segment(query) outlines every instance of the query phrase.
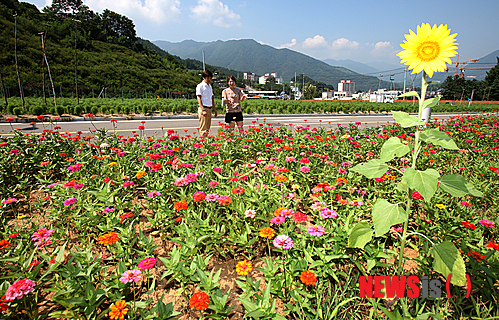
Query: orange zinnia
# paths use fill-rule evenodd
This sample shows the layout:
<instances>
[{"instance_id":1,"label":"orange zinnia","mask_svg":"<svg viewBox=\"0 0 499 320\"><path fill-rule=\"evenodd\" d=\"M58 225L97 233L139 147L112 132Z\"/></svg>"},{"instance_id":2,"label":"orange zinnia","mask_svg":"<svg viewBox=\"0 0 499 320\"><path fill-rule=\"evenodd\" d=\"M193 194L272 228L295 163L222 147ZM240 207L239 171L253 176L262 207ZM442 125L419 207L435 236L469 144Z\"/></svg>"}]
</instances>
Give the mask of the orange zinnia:
<instances>
[{"instance_id":1,"label":"orange zinnia","mask_svg":"<svg viewBox=\"0 0 499 320\"><path fill-rule=\"evenodd\" d=\"M248 274L253 268L251 263L246 260L245 260L238 262L238 264L236 266L236 271L238 275L248 275Z\"/></svg>"},{"instance_id":2,"label":"orange zinnia","mask_svg":"<svg viewBox=\"0 0 499 320\"><path fill-rule=\"evenodd\" d=\"M176 211L187 210L188 206L188 203L184 200L180 200L182 201L177 201L174 205L174 207Z\"/></svg>"},{"instance_id":3,"label":"orange zinnia","mask_svg":"<svg viewBox=\"0 0 499 320\"><path fill-rule=\"evenodd\" d=\"M276 181L280 183L281 182L285 182L287 179L287 177L283 175L277 175L275 178Z\"/></svg>"},{"instance_id":4,"label":"orange zinnia","mask_svg":"<svg viewBox=\"0 0 499 320\"><path fill-rule=\"evenodd\" d=\"M99 244L106 246L113 244L119 241L119 239L118 235L114 232L110 232L106 234L99 237Z\"/></svg>"},{"instance_id":5,"label":"orange zinnia","mask_svg":"<svg viewBox=\"0 0 499 320\"><path fill-rule=\"evenodd\" d=\"M314 273L307 270L305 271L303 271L300 276L300 280L305 284L308 285L315 284L315 283L317 280L317 278Z\"/></svg>"},{"instance_id":6,"label":"orange zinnia","mask_svg":"<svg viewBox=\"0 0 499 320\"><path fill-rule=\"evenodd\" d=\"M111 305L111 310L109 313L110 318L113 319L124 319L124 317L127 313L129 309L130 308L125 308L126 306L126 301L118 301Z\"/></svg>"},{"instance_id":7,"label":"orange zinnia","mask_svg":"<svg viewBox=\"0 0 499 320\"><path fill-rule=\"evenodd\" d=\"M209 297L205 292L197 292L192 295L189 301L189 304L191 308L193 307L201 311L202 311L208 308L210 302Z\"/></svg>"},{"instance_id":8,"label":"orange zinnia","mask_svg":"<svg viewBox=\"0 0 499 320\"><path fill-rule=\"evenodd\" d=\"M145 176L146 176L146 172L144 171L139 171L136 175L137 179L141 179L142 178Z\"/></svg>"},{"instance_id":9,"label":"orange zinnia","mask_svg":"<svg viewBox=\"0 0 499 320\"><path fill-rule=\"evenodd\" d=\"M245 190L243 187L236 187L232 189L232 193L235 194L243 194Z\"/></svg>"},{"instance_id":10,"label":"orange zinnia","mask_svg":"<svg viewBox=\"0 0 499 320\"><path fill-rule=\"evenodd\" d=\"M265 237L270 239L274 237L275 233L274 229L273 229L269 227L265 227L260 230L259 234L261 237Z\"/></svg>"}]
</instances>

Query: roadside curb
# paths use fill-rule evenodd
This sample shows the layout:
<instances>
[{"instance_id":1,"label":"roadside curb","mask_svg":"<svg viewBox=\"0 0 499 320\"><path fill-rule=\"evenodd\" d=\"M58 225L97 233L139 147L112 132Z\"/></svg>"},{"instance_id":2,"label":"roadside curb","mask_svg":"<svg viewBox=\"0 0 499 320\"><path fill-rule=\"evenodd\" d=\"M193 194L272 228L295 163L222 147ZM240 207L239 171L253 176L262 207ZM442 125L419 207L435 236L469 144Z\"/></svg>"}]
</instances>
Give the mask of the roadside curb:
<instances>
[{"instance_id":1,"label":"roadside curb","mask_svg":"<svg viewBox=\"0 0 499 320\"><path fill-rule=\"evenodd\" d=\"M96 117L92 118L84 117L77 117L73 118L69 117L51 118L47 116L45 121L41 121L35 118L16 118L11 121L7 121L5 119L0 119L0 123L30 123L34 122L38 123L45 122L63 122L86 121L110 121L112 118L120 121L139 120L150 120L183 119L198 119L198 117L194 115L179 115L177 116L156 116L116 117ZM392 116L392 113L380 113L368 114L351 113L347 114L263 114L259 115L251 114L244 114L244 118L259 119L282 117L290 118L295 117L334 117L357 116L361 117L378 116ZM463 112L458 112L454 113L432 113L433 116L452 114L466 114ZM468 114L475 114L478 112L468 112ZM418 114L412 113L410 115L416 115ZM223 118L223 114L220 114L221 118Z\"/></svg>"}]
</instances>

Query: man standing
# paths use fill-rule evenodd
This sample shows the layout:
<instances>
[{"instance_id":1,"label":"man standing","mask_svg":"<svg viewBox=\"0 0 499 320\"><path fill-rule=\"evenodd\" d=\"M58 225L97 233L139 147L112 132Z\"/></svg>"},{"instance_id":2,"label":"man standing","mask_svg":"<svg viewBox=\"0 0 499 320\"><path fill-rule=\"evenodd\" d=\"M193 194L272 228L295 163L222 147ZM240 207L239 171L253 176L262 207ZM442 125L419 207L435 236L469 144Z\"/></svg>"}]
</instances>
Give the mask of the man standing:
<instances>
[{"instance_id":1,"label":"man standing","mask_svg":"<svg viewBox=\"0 0 499 320\"><path fill-rule=\"evenodd\" d=\"M196 93L199 107L198 110L200 136L207 136L211 127L212 109L213 107L214 117L218 116L214 101L213 91L210 84L213 76L211 71L207 70L202 73L203 81L197 85L196 89Z\"/></svg>"}]
</instances>

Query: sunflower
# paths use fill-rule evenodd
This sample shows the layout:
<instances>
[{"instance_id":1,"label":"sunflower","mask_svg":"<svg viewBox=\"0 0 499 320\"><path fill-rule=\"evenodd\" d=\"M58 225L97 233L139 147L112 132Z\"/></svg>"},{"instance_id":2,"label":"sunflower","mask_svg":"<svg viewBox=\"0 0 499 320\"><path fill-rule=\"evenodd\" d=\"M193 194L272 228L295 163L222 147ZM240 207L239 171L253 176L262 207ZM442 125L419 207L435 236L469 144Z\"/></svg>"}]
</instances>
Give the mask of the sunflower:
<instances>
[{"instance_id":1,"label":"sunflower","mask_svg":"<svg viewBox=\"0 0 499 320\"><path fill-rule=\"evenodd\" d=\"M446 63L450 64L452 62L450 58L457 55L457 43L455 43L457 33L450 36L450 31L445 24L437 27L436 23L432 28L429 23L425 23L417 27L417 34L410 30L410 34L406 34L404 42L401 46L404 50L397 54L401 59L401 63L409 65L409 69L413 69L412 73L418 73L424 70L427 75L431 78L435 71L442 72L446 70Z\"/></svg>"}]
</instances>

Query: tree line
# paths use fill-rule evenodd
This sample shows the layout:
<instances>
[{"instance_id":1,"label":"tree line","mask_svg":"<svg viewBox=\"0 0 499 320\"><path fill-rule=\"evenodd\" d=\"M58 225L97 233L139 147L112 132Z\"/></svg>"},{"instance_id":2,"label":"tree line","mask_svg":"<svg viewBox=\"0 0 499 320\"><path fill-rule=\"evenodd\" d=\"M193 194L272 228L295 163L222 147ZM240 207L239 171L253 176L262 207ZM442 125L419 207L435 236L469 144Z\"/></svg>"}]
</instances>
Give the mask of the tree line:
<instances>
[{"instance_id":1,"label":"tree line","mask_svg":"<svg viewBox=\"0 0 499 320\"><path fill-rule=\"evenodd\" d=\"M467 100L469 99L475 101L499 101L499 57L497 57L497 63L487 74L484 80L480 81L474 79L470 80L457 76L449 76L441 85L443 100Z\"/></svg>"}]
</instances>

